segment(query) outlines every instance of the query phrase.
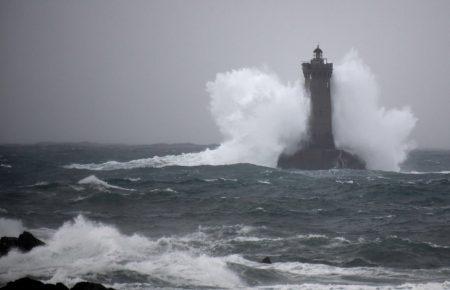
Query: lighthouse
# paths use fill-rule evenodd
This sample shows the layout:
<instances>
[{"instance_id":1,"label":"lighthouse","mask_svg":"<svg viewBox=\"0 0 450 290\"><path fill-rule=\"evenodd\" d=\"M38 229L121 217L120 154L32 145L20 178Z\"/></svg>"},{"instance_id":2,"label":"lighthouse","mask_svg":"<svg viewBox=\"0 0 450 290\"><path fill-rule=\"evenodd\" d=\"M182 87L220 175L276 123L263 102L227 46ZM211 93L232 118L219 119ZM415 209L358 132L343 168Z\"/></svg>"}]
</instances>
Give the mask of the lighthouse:
<instances>
[{"instance_id":1,"label":"lighthouse","mask_svg":"<svg viewBox=\"0 0 450 290\"><path fill-rule=\"evenodd\" d=\"M305 81L305 90L309 93L311 100L311 113L309 121L309 141L307 146L315 148L333 149L335 148L332 130L332 112L331 103L330 84L333 67L333 63L327 63L327 60L322 57L323 52L318 45L314 52L314 58L309 62L302 63L302 68Z\"/></svg>"},{"instance_id":2,"label":"lighthouse","mask_svg":"<svg viewBox=\"0 0 450 290\"><path fill-rule=\"evenodd\" d=\"M333 136L331 82L333 67L333 63L328 63L326 58L323 58L323 50L318 46L313 52L313 58L308 62L302 63L302 69L305 80L305 90L309 96L311 105L308 123L308 137L306 141L299 145L297 150L293 154L283 153L279 156L278 162L278 166L282 168L292 168L308 170L315 170L337 168L364 169L366 164L359 157L341 149L336 148Z\"/></svg>"}]
</instances>

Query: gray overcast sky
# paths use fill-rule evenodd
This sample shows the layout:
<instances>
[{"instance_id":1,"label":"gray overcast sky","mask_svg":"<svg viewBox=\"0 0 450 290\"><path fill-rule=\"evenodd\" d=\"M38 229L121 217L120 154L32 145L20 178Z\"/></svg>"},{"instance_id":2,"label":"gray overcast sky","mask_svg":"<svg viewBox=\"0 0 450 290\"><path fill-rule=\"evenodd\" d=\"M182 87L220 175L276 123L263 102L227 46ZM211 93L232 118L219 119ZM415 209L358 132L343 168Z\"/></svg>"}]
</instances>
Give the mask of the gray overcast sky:
<instances>
[{"instance_id":1,"label":"gray overcast sky","mask_svg":"<svg viewBox=\"0 0 450 290\"><path fill-rule=\"evenodd\" d=\"M215 78L216 73L246 66L267 66L279 75L283 81L294 81L301 76L300 62L310 58L312 49L319 41L328 60L338 62L353 46L376 75L380 87L382 102L387 106L410 106L419 120L413 136L420 147L450 148L450 0L410 1L165 1L40 1L2 0L0 4L0 142L82 141L129 143L183 142L207 143L220 141L220 135L208 111L208 98L204 83Z\"/></svg>"}]
</instances>

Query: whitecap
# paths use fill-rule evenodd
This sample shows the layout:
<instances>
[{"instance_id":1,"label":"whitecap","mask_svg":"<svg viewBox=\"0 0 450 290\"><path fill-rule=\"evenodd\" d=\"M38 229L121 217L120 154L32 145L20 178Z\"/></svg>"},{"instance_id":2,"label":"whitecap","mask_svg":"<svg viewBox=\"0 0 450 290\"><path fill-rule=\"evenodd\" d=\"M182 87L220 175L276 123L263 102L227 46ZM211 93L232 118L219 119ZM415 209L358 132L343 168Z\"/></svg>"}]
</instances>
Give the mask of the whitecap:
<instances>
[{"instance_id":1,"label":"whitecap","mask_svg":"<svg viewBox=\"0 0 450 290\"><path fill-rule=\"evenodd\" d=\"M354 181L352 180L336 180L336 183L345 184L354 184Z\"/></svg>"},{"instance_id":2,"label":"whitecap","mask_svg":"<svg viewBox=\"0 0 450 290\"><path fill-rule=\"evenodd\" d=\"M76 202L78 202L86 199L90 197L88 196L78 196L75 198L71 199L71 201Z\"/></svg>"},{"instance_id":3,"label":"whitecap","mask_svg":"<svg viewBox=\"0 0 450 290\"><path fill-rule=\"evenodd\" d=\"M94 175L91 175L78 181L78 184L95 186L96 188L101 189L109 188L116 189L132 191L134 191L134 189L130 189L112 185L98 178Z\"/></svg>"},{"instance_id":4,"label":"whitecap","mask_svg":"<svg viewBox=\"0 0 450 290\"><path fill-rule=\"evenodd\" d=\"M279 241L284 239L282 238L273 238L265 237L247 236L241 236L231 239L232 241L241 242L253 242L270 241Z\"/></svg>"},{"instance_id":5,"label":"whitecap","mask_svg":"<svg viewBox=\"0 0 450 290\"><path fill-rule=\"evenodd\" d=\"M271 182L267 180L257 180L258 183L265 184L271 184Z\"/></svg>"},{"instance_id":6,"label":"whitecap","mask_svg":"<svg viewBox=\"0 0 450 290\"><path fill-rule=\"evenodd\" d=\"M156 188L149 191L152 192L163 192L174 193L178 193L177 191L171 188Z\"/></svg>"},{"instance_id":7,"label":"whitecap","mask_svg":"<svg viewBox=\"0 0 450 290\"><path fill-rule=\"evenodd\" d=\"M292 278L296 277L300 281L305 279L305 277L312 280L323 281L323 284L295 284L301 289L349 289L353 290L360 289L424 289L433 289L435 288L420 288L424 285L434 285L438 287L437 289L449 289L450 284L448 282L438 283L411 284L407 283L402 285L418 285L418 288L409 288L397 285L373 285L369 287L363 284L357 285L353 285L330 283L326 283L327 280L340 277L357 277L363 281L362 279L368 279L372 280L377 278L382 279L386 277L403 281L408 277L417 281L428 281L432 270L426 269L417 270L409 273L401 269L396 269L377 267L353 267L347 268L321 264L315 264L296 262L275 262L271 264L265 264L257 262L249 261L238 255L231 255L226 258L230 263L234 263L244 265L250 268L275 271L284 275L288 275ZM267 286L270 288L279 289L275 286ZM280 289L292 289L292 285L287 288Z\"/></svg>"},{"instance_id":8,"label":"whitecap","mask_svg":"<svg viewBox=\"0 0 450 290\"><path fill-rule=\"evenodd\" d=\"M219 178L220 180L225 181L237 182L238 180L239 179L231 178Z\"/></svg>"},{"instance_id":9,"label":"whitecap","mask_svg":"<svg viewBox=\"0 0 450 290\"><path fill-rule=\"evenodd\" d=\"M48 186L50 183L47 181L39 181L31 185L26 186L28 187L35 187Z\"/></svg>"},{"instance_id":10,"label":"whitecap","mask_svg":"<svg viewBox=\"0 0 450 290\"><path fill-rule=\"evenodd\" d=\"M83 186L71 185L70 184L70 188L74 189L76 191L83 191L84 189L84 187Z\"/></svg>"},{"instance_id":11,"label":"whitecap","mask_svg":"<svg viewBox=\"0 0 450 290\"><path fill-rule=\"evenodd\" d=\"M301 234L294 236L299 239L328 239L328 236L321 234Z\"/></svg>"},{"instance_id":12,"label":"whitecap","mask_svg":"<svg viewBox=\"0 0 450 290\"><path fill-rule=\"evenodd\" d=\"M258 227L245 225L240 225L238 230L237 231L238 234L249 234L249 233L257 231L259 229L264 229L267 227L263 226Z\"/></svg>"},{"instance_id":13,"label":"whitecap","mask_svg":"<svg viewBox=\"0 0 450 290\"><path fill-rule=\"evenodd\" d=\"M443 170L445 171L431 171L427 172L413 171L406 171L400 172L398 173L407 174L419 175L422 174L450 174L450 171Z\"/></svg>"},{"instance_id":14,"label":"whitecap","mask_svg":"<svg viewBox=\"0 0 450 290\"><path fill-rule=\"evenodd\" d=\"M387 285L380 285L348 284L338 284L334 283L322 284L315 283L293 284L282 284L266 286L250 287L245 288L248 289L262 289L285 290L290 290L294 289L301 290L407 290L446 290L450 289L450 282L446 281L446 282L410 283Z\"/></svg>"}]
</instances>

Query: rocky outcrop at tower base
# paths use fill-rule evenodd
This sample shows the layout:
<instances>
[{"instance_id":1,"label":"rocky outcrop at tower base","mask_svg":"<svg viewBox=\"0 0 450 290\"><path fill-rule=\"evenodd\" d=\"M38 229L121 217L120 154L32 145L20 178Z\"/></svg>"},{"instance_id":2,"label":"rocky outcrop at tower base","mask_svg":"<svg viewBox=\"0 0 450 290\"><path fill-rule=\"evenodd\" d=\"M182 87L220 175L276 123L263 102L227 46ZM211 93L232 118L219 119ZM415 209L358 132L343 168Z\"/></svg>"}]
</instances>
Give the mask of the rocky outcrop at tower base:
<instances>
[{"instance_id":1,"label":"rocky outcrop at tower base","mask_svg":"<svg viewBox=\"0 0 450 290\"><path fill-rule=\"evenodd\" d=\"M336 149L308 148L306 149L302 149L291 155L281 154L278 160L278 167L286 169L316 170L325 170L335 168L340 169L344 168L351 169L366 169L365 162L359 158L357 156L343 150Z\"/></svg>"}]
</instances>

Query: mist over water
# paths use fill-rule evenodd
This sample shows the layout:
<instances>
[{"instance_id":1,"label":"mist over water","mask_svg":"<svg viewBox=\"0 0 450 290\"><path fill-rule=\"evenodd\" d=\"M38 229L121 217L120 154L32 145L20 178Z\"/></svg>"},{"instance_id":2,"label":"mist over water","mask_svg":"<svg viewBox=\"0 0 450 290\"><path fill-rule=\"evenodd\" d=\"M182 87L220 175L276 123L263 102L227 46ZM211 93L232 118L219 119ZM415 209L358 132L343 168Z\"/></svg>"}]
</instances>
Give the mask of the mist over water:
<instances>
[{"instance_id":1,"label":"mist over water","mask_svg":"<svg viewBox=\"0 0 450 290\"><path fill-rule=\"evenodd\" d=\"M122 169L144 167L160 167L172 165L188 166L248 163L271 167L276 167L278 157L283 151L292 152L307 138L307 126L309 115L310 101L300 82L283 84L274 73L252 68L244 68L223 73L218 73L215 80L207 83L206 88L210 96L210 111L223 137L223 141L218 148L197 153L191 153L134 160L127 162L112 161L100 164L71 164L68 168L99 170ZM415 125L416 120L409 108L395 109L388 109L380 105L378 87L373 74L353 49L345 57L341 64L334 67L332 91L334 136L337 147L347 150L358 155L365 160L369 169L398 171L400 163L406 159L408 153L413 147L409 137Z\"/></svg>"}]
</instances>

